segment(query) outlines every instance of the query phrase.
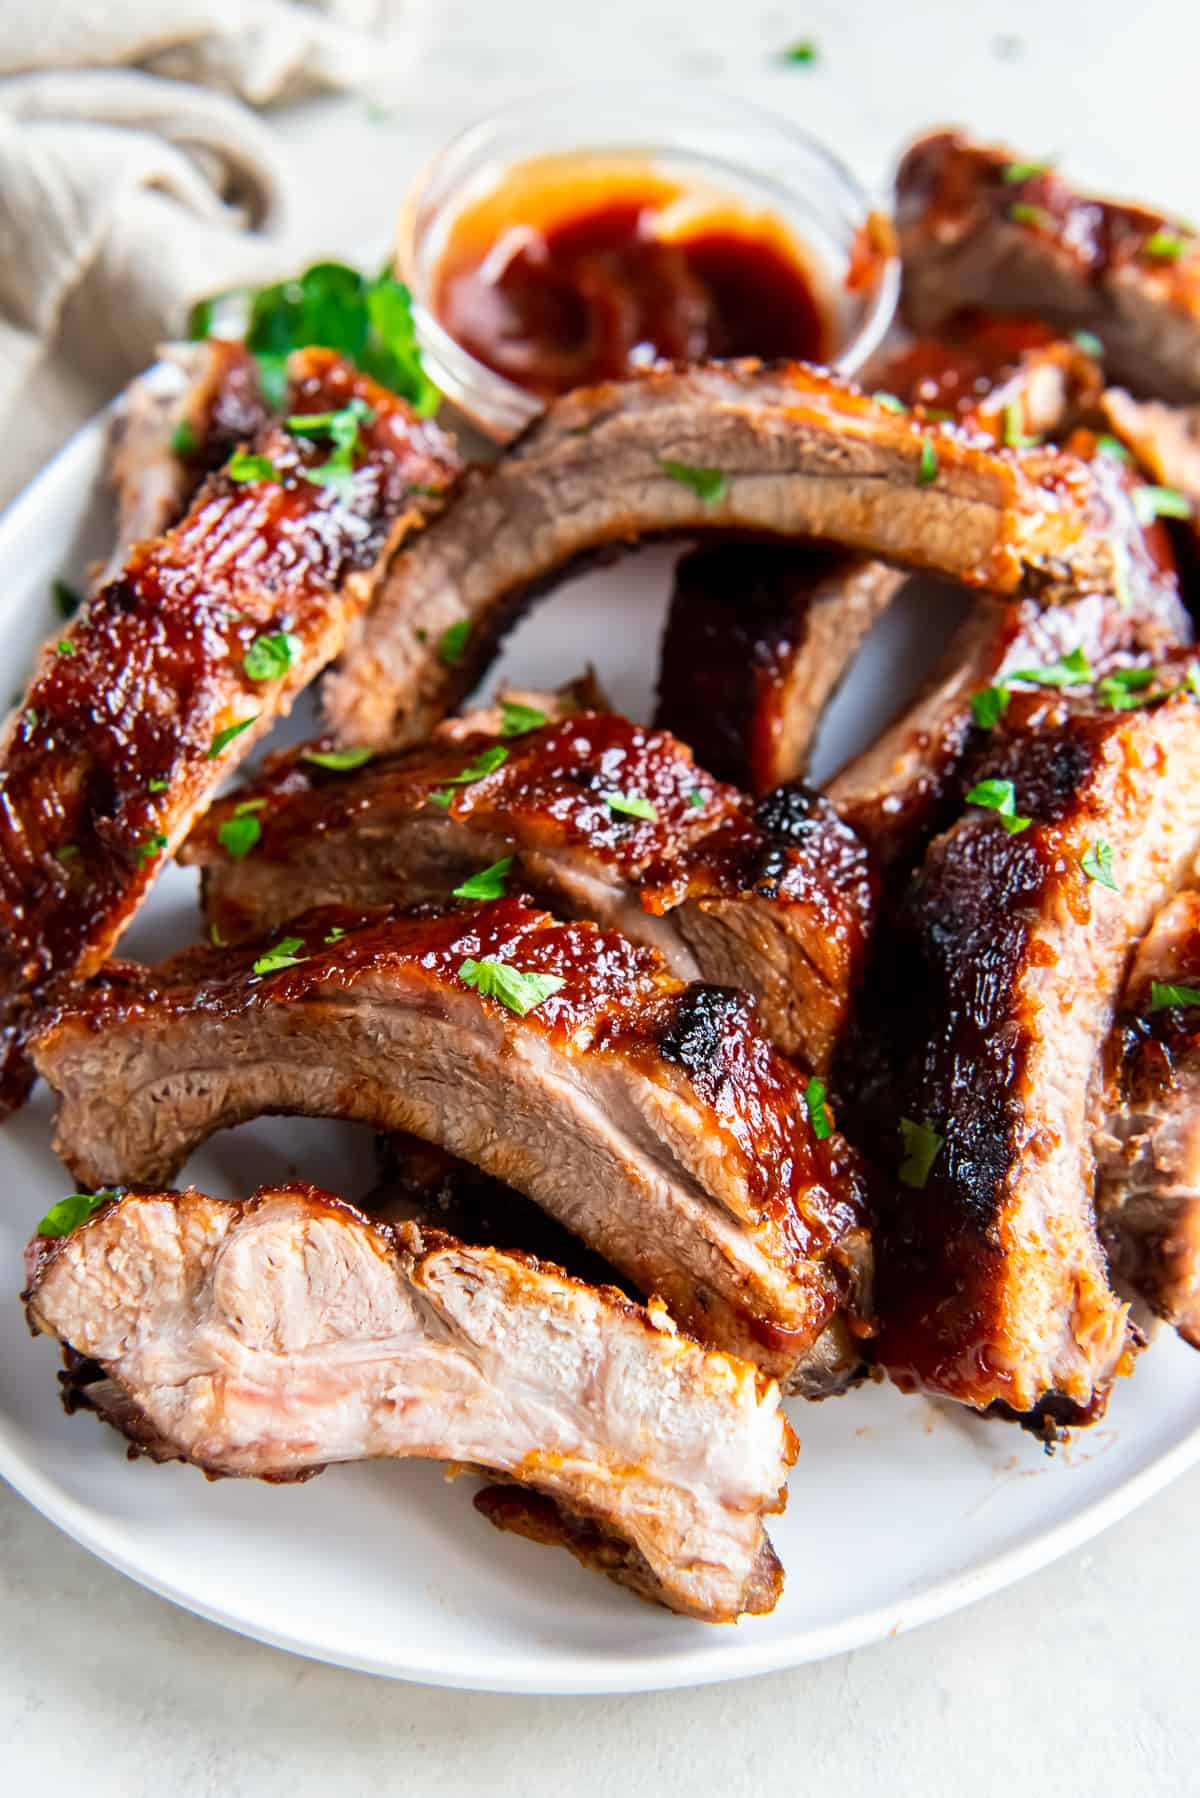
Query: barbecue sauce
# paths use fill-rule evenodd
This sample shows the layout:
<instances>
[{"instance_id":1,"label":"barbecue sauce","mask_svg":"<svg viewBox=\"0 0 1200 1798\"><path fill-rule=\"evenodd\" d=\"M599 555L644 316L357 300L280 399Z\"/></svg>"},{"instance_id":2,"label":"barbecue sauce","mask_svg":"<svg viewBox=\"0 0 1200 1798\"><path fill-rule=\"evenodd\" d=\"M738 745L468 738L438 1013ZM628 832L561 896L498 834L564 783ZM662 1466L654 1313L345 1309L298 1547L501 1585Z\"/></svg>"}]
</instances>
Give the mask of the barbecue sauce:
<instances>
[{"instance_id":1,"label":"barbecue sauce","mask_svg":"<svg viewBox=\"0 0 1200 1798\"><path fill-rule=\"evenodd\" d=\"M456 216L433 280L432 308L446 331L478 360L542 400L594 382L625 375L660 358L679 362L738 356L827 361L834 347L834 322L804 247L776 215L743 207L734 197L630 162L577 157L547 157L520 164L493 190Z\"/></svg>"}]
</instances>

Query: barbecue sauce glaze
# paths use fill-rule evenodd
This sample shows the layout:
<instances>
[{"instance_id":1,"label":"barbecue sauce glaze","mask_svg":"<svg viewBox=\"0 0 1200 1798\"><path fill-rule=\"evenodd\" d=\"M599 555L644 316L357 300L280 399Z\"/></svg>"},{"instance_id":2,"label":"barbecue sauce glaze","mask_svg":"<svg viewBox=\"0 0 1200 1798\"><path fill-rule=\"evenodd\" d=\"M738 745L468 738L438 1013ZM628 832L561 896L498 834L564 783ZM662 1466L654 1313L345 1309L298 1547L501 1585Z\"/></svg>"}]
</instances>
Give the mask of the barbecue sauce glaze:
<instances>
[{"instance_id":1,"label":"barbecue sauce glaze","mask_svg":"<svg viewBox=\"0 0 1200 1798\"><path fill-rule=\"evenodd\" d=\"M601 380L618 378L659 358L681 362L747 355L826 362L833 350L833 325L803 247L777 216L743 207L732 197L637 164L579 157L545 157L519 165L453 222L433 283L433 309L443 327L480 362L543 400Z\"/></svg>"}]
</instances>

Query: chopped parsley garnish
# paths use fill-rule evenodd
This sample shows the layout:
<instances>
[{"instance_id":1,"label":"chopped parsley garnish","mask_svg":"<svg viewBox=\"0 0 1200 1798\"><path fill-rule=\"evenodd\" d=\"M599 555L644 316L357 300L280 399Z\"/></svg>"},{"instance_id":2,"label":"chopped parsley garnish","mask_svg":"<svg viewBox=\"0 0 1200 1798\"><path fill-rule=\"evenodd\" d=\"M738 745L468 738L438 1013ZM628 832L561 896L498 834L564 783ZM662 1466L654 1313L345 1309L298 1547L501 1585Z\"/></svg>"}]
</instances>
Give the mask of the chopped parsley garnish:
<instances>
[{"instance_id":1,"label":"chopped parsley garnish","mask_svg":"<svg viewBox=\"0 0 1200 1798\"><path fill-rule=\"evenodd\" d=\"M826 1140L836 1128L832 1112L827 1102L825 1082L814 1076L809 1079L804 1092L804 1100L809 1123L817 1140Z\"/></svg>"},{"instance_id":2,"label":"chopped parsley garnish","mask_svg":"<svg viewBox=\"0 0 1200 1798\"><path fill-rule=\"evenodd\" d=\"M193 309L189 326L192 338L208 338L219 318L223 336L243 337L258 361L265 400L275 411L283 408L286 391L286 357L291 351L311 345L325 346L351 359L358 367L407 400L419 416L430 416L438 407L440 395L424 371L417 346L409 292L387 269L372 279L343 264L323 261L308 268L299 277L256 290L245 289L202 302Z\"/></svg>"},{"instance_id":3,"label":"chopped parsley garnish","mask_svg":"<svg viewBox=\"0 0 1200 1798\"><path fill-rule=\"evenodd\" d=\"M1118 438L1108 433L1101 433L1096 440L1097 452L1127 464L1132 461L1132 455L1127 446Z\"/></svg>"},{"instance_id":4,"label":"chopped parsley garnish","mask_svg":"<svg viewBox=\"0 0 1200 1798\"><path fill-rule=\"evenodd\" d=\"M1035 434L1027 434L1023 429L1023 409L1020 400L1012 400L1005 406L1003 417L1003 442L1006 447L1017 449L1035 448L1042 440Z\"/></svg>"},{"instance_id":5,"label":"chopped parsley garnish","mask_svg":"<svg viewBox=\"0 0 1200 1798\"><path fill-rule=\"evenodd\" d=\"M1015 671L1009 679L1040 686L1059 688L1090 684L1095 677L1085 652L1081 645L1053 663L1041 668Z\"/></svg>"},{"instance_id":6,"label":"chopped parsley garnish","mask_svg":"<svg viewBox=\"0 0 1200 1798\"><path fill-rule=\"evenodd\" d=\"M261 839L262 831L261 823L255 813L265 807L266 799L242 801L235 809L234 813L219 826L217 834L218 840L233 860L238 861L245 858Z\"/></svg>"},{"instance_id":7,"label":"chopped parsley garnish","mask_svg":"<svg viewBox=\"0 0 1200 1798\"><path fill-rule=\"evenodd\" d=\"M1146 525L1160 517L1187 519L1192 515L1192 505L1186 495L1177 488L1158 485L1143 485L1133 489L1132 498L1135 512L1140 523Z\"/></svg>"},{"instance_id":8,"label":"chopped parsley garnish","mask_svg":"<svg viewBox=\"0 0 1200 1798\"><path fill-rule=\"evenodd\" d=\"M907 411L906 405L895 395L883 390L874 392L871 396L874 402L886 410L897 413L903 413Z\"/></svg>"},{"instance_id":9,"label":"chopped parsley garnish","mask_svg":"<svg viewBox=\"0 0 1200 1798\"><path fill-rule=\"evenodd\" d=\"M660 457L659 465L663 472L676 482L688 488L706 505L717 504L726 497L729 487L728 475L719 468L695 465Z\"/></svg>"},{"instance_id":10,"label":"chopped parsley garnish","mask_svg":"<svg viewBox=\"0 0 1200 1798\"><path fill-rule=\"evenodd\" d=\"M1023 202L1014 202L1009 209L1009 215L1014 222L1045 230L1053 228L1055 223L1053 215L1043 207Z\"/></svg>"},{"instance_id":11,"label":"chopped parsley garnish","mask_svg":"<svg viewBox=\"0 0 1200 1798\"><path fill-rule=\"evenodd\" d=\"M456 665L463 659L471 633L471 620L464 618L453 622L443 633L438 644L438 654L441 661L448 666Z\"/></svg>"},{"instance_id":12,"label":"chopped parsley garnish","mask_svg":"<svg viewBox=\"0 0 1200 1798\"><path fill-rule=\"evenodd\" d=\"M1190 1007L1200 1005L1200 989L1181 984L1152 982L1150 998L1150 1012L1175 1007Z\"/></svg>"},{"instance_id":13,"label":"chopped parsley garnish","mask_svg":"<svg viewBox=\"0 0 1200 1798\"><path fill-rule=\"evenodd\" d=\"M1006 165L1002 173L1004 184L1011 185L1019 184L1047 173L1053 165L1047 161L1015 161Z\"/></svg>"},{"instance_id":14,"label":"chopped parsley garnish","mask_svg":"<svg viewBox=\"0 0 1200 1798\"><path fill-rule=\"evenodd\" d=\"M53 858L62 865L67 865L79 859L82 852L78 844L68 843L61 846L53 852Z\"/></svg>"},{"instance_id":15,"label":"chopped parsley garnish","mask_svg":"<svg viewBox=\"0 0 1200 1798\"><path fill-rule=\"evenodd\" d=\"M298 955L296 951L303 948L303 938L292 936L286 937L253 962L251 971L256 975L267 975L297 965L309 959L306 955Z\"/></svg>"},{"instance_id":16,"label":"chopped parsley garnish","mask_svg":"<svg viewBox=\"0 0 1200 1798\"><path fill-rule=\"evenodd\" d=\"M1010 834L1017 834L1025 830L1032 821L1030 817L1016 815L1015 806L1015 788L1012 780L996 779L985 779L976 784L966 796L966 802L995 812L1004 828Z\"/></svg>"},{"instance_id":17,"label":"chopped parsley garnish","mask_svg":"<svg viewBox=\"0 0 1200 1798\"><path fill-rule=\"evenodd\" d=\"M285 428L293 434L314 438L328 438L339 447L358 448L360 441L360 424L371 423L375 415L366 402L356 396L343 408L322 413L288 415L284 420Z\"/></svg>"},{"instance_id":18,"label":"chopped parsley garnish","mask_svg":"<svg viewBox=\"0 0 1200 1798\"><path fill-rule=\"evenodd\" d=\"M135 846L135 854L141 867L143 868L166 848L168 843L167 837L161 833L155 833Z\"/></svg>"},{"instance_id":19,"label":"chopped parsley garnish","mask_svg":"<svg viewBox=\"0 0 1200 1798\"><path fill-rule=\"evenodd\" d=\"M545 725L547 721L546 713L538 708L509 700L503 700L500 734L506 737L513 737L528 733Z\"/></svg>"},{"instance_id":20,"label":"chopped parsley garnish","mask_svg":"<svg viewBox=\"0 0 1200 1798\"><path fill-rule=\"evenodd\" d=\"M695 789L689 793L687 802L689 806L694 809L702 809L706 802L704 793L698 789Z\"/></svg>"},{"instance_id":21,"label":"chopped parsley garnish","mask_svg":"<svg viewBox=\"0 0 1200 1798\"><path fill-rule=\"evenodd\" d=\"M302 646L298 637L286 631L260 636L250 647L243 660L243 670L248 679L259 682L281 678L288 671Z\"/></svg>"},{"instance_id":22,"label":"chopped parsley garnish","mask_svg":"<svg viewBox=\"0 0 1200 1798\"><path fill-rule=\"evenodd\" d=\"M1114 891L1120 891L1113 873L1113 854L1111 846L1102 839L1097 839L1081 858L1080 866L1087 878Z\"/></svg>"},{"instance_id":23,"label":"chopped parsley garnish","mask_svg":"<svg viewBox=\"0 0 1200 1798\"><path fill-rule=\"evenodd\" d=\"M1105 707L1117 710L1133 710L1147 704L1156 696L1147 691L1155 683L1156 675L1154 669L1132 668L1115 671L1103 677L1098 684L1097 695L1099 703Z\"/></svg>"},{"instance_id":24,"label":"chopped parsley garnish","mask_svg":"<svg viewBox=\"0 0 1200 1798\"><path fill-rule=\"evenodd\" d=\"M922 486L931 484L935 481L938 470L938 457L932 441L927 437L922 440L922 444L917 473L917 485Z\"/></svg>"},{"instance_id":25,"label":"chopped parsley garnish","mask_svg":"<svg viewBox=\"0 0 1200 1798\"><path fill-rule=\"evenodd\" d=\"M902 1148L902 1157L897 1176L901 1183L916 1189L923 1189L944 1142L944 1138L927 1122L916 1122L907 1118L900 1118L899 1126Z\"/></svg>"},{"instance_id":26,"label":"chopped parsley garnish","mask_svg":"<svg viewBox=\"0 0 1200 1798\"><path fill-rule=\"evenodd\" d=\"M1186 246L1183 238L1174 232L1161 228L1151 234L1142 246L1143 253L1156 260L1177 261L1184 253Z\"/></svg>"},{"instance_id":27,"label":"chopped parsley garnish","mask_svg":"<svg viewBox=\"0 0 1200 1798\"><path fill-rule=\"evenodd\" d=\"M69 656L76 654L76 645L68 639L59 639L56 645L56 652L61 656Z\"/></svg>"},{"instance_id":28,"label":"chopped parsley garnish","mask_svg":"<svg viewBox=\"0 0 1200 1798\"><path fill-rule=\"evenodd\" d=\"M613 812L651 822L657 822L659 814L653 802L641 796L623 794L618 792L605 795L605 801Z\"/></svg>"},{"instance_id":29,"label":"chopped parsley garnish","mask_svg":"<svg viewBox=\"0 0 1200 1798\"><path fill-rule=\"evenodd\" d=\"M267 456L238 450L230 459L224 471L231 480L241 483L259 481L279 482L282 478L274 463Z\"/></svg>"},{"instance_id":30,"label":"chopped parsley garnish","mask_svg":"<svg viewBox=\"0 0 1200 1798\"><path fill-rule=\"evenodd\" d=\"M779 60L792 66L813 66L819 59L819 52L814 39L801 39L790 45L779 53Z\"/></svg>"},{"instance_id":31,"label":"chopped parsley garnish","mask_svg":"<svg viewBox=\"0 0 1200 1798\"><path fill-rule=\"evenodd\" d=\"M514 859L511 855L470 876L464 882L453 890L453 896L466 899L484 901L499 899L505 895L505 883Z\"/></svg>"},{"instance_id":32,"label":"chopped parsley garnish","mask_svg":"<svg viewBox=\"0 0 1200 1798\"><path fill-rule=\"evenodd\" d=\"M442 788L431 791L428 796L427 802L445 810L449 809L453 802L454 796L453 790L449 788Z\"/></svg>"},{"instance_id":33,"label":"chopped parsley garnish","mask_svg":"<svg viewBox=\"0 0 1200 1798\"><path fill-rule=\"evenodd\" d=\"M475 989L481 996L495 998L520 1016L524 1016L565 985L564 979L553 975L521 971L502 961L492 958L477 960L468 958L459 966L458 975L464 984Z\"/></svg>"},{"instance_id":34,"label":"chopped parsley garnish","mask_svg":"<svg viewBox=\"0 0 1200 1798\"><path fill-rule=\"evenodd\" d=\"M153 777L147 783L149 792L154 793L160 793L169 789L169 782L166 778L160 777Z\"/></svg>"},{"instance_id":35,"label":"chopped parsley garnish","mask_svg":"<svg viewBox=\"0 0 1200 1798\"><path fill-rule=\"evenodd\" d=\"M506 748L496 745L484 751L470 764L458 774L447 778L450 785L466 785L482 779L496 770L508 760L509 752Z\"/></svg>"},{"instance_id":36,"label":"chopped parsley garnish","mask_svg":"<svg viewBox=\"0 0 1200 1798\"><path fill-rule=\"evenodd\" d=\"M247 718L224 728L215 734L206 756L208 760L215 760L228 745L232 741L256 722L260 714L254 714Z\"/></svg>"},{"instance_id":37,"label":"chopped parsley garnish","mask_svg":"<svg viewBox=\"0 0 1200 1798\"><path fill-rule=\"evenodd\" d=\"M75 614L81 603L81 594L61 578L55 578L51 584L52 594L59 616L67 620Z\"/></svg>"},{"instance_id":38,"label":"chopped parsley garnish","mask_svg":"<svg viewBox=\"0 0 1200 1798\"><path fill-rule=\"evenodd\" d=\"M1132 609L1134 596L1131 584L1128 554L1124 543L1119 536L1112 538L1110 543L1113 565L1113 582L1114 594L1121 610L1128 611Z\"/></svg>"},{"instance_id":39,"label":"chopped parsley garnish","mask_svg":"<svg viewBox=\"0 0 1200 1798\"><path fill-rule=\"evenodd\" d=\"M365 746L355 746L340 750L305 750L301 752L301 760L331 772L349 772L362 767L374 757L375 751Z\"/></svg>"},{"instance_id":40,"label":"chopped parsley garnish","mask_svg":"<svg viewBox=\"0 0 1200 1798\"><path fill-rule=\"evenodd\" d=\"M199 438L191 421L185 417L181 419L173 431L169 445L171 452L180 457L187 458L194 456L199 447Z\"/></svg>"},{"instance_id":41,"label":"chopped parsley garnish","mask_svg":"<svg viewBox=\"0 0 1200 1798\"><path fill-rule=\"evenodd\" d=\"M330 945L336 943L346 935L346 931L344 927L334 925L331 929L329 933L322 939L324 944Z\"/></svg>"},{"instance_id":42,"label":"chopped parsley garnish","mask_svg":"<svg viewBox=\"0 0 1200 1798\"><path fill-rule=\"evenodd\" d=\"M226 946L218 924L214 921L210 926L209 933L210 941L213 946L222 947Z\"/></svg>"},{"instance_id":43,"label":"chopped parsley garnish","mask_svg":"<svg viewBox=\"0 0 1200 1798\"><path fill-rule=\"evenodd\" d=\"M61 1237L70 1234L104 1205L120 1196L117 1189L107 1188L91 1194L77 1192L53 1205L36 1227L36 1234L48 1237Z\"/></svg>"},{"instance_id":44,"label":"chopped parsley garnish","mask_svg":"<svg viewBox=\"0 0 1200 1798\"><path fill-rule=\"evenodd\" d=\"M973 720L977 727L984 730L992 730L1007 708L1011 697L1008 687L1002 684L975 692L971 698L971 708Z\"/></svg>"},{"instance_id":45,"label":"chopped parsley garnish","mask_svg":"<svg viewBox=\"0 0 1200 1798\"><path fill-rule=\"evenodd\" d=\"M1094 332L1083 329L1072 332L1072 342L1084 353L1094 358L1102 358L1105 352L1102 340Z\"/></svg>"}]
</instances>

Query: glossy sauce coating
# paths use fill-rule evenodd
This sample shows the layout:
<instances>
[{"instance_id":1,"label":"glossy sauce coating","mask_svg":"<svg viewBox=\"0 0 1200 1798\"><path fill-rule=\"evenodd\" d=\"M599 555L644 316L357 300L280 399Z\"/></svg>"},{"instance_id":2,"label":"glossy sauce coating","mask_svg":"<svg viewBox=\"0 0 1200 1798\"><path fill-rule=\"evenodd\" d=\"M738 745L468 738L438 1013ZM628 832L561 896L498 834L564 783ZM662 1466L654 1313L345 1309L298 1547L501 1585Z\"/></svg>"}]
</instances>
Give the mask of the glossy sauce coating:
<instances>
[{"instance_id":1,"label":"glossy sauce coating","mask_svg":"<svg viewBox=\"0 0 1200 1798\"><path fill-rule=\"evenodd\" d=\"M412 484L443 486L457 471L457 460L436 427L415 422L402 402L324 350L304 351L293 361L290 413L326 413L358 397L369 407L350 496L305 478L305 471L326 461L330 445L269 424L253 443L277 477L236 482L223 472L209 478L176 528L133 549L121 574L95 594L56 645L48 647L6 738L0 770L0 1020L11 1030L31 990L54 974L89 973L110 949L207 793L340 646L348 621L369 599L371 572L400 529L422 520ZM250 679L244 660L256 641L290 639L285 661L268 679ZM252 724L223 743L221 733L248 720ZM14 1065L12 1099L19 1093L22 1072Z\"/></svg>"},{"instance_id":2,"label":"glossy sauce coating","mask_svg":"<svg viewBox=\"0 0 1200 1798\"><path fill-rule=\"evenodd\" d=\"M754 1208L746 1222L771 1220L798 1258L835 1241L848 1215L860 1208L858 1188L844 1176L850 1153L842 1139L816 1140L807 1122L802 1076L769 1046L744 995L673 980L655 953L587 923L561 923L513 898L438 916L392 915L331 908L308 914L268 940L234 950L196 948L153 970L130 963L111 963L91 986L64 997L39 1032L39 1044L48 1044L63 1030L119 1031L123 1019L182 1019L199 1013L236 1018L263 1007L294 1006L329 989L350 992L362 981L377 995L393 977L411 999L414 982L438 1011L447 1003L481 1005L514 1035L537 1034L568 1056L622 1058L655 1083L672 1085L700 1111L740 1170ZM503 960L521 973L551 975L564 984L523 1016L461 979L467 961ZM297 964L255 975L252 965L284 936L300 943L288 951Z\"/></svg>"},{"instance_id":3,"label":"glossy sauce coating","mask_svg":"<svg viewBox=\"0 0 1200 1798\"><path fill-rule=\"evenodd\" d=\"M827 361L832 351L833 329L802 247L777 217L744 209L728 198L635 163L549 156L513 168L496 189L457 215L434 277L433 310L450 335L480 361L542 399L627 372L658 358L681 362L745 355Z\"/></svg>"}]
</instances>

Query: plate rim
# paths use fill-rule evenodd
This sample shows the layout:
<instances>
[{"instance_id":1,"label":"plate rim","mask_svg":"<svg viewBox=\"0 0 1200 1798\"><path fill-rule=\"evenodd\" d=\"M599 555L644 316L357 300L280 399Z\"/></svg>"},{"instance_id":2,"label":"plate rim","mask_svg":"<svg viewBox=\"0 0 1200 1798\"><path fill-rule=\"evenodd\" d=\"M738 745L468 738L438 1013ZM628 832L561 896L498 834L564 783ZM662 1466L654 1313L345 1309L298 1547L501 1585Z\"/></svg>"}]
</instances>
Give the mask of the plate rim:
<instances>
[{"instance_id":1,"label":"plate rim","mask_svg":"<svg viewBox=\"0 0 1200 1798\"><path fill-rule=\"evenodd\" d=\"M180 1583L148 1572L114 1540L104 1518L70 1495L21 1445L19 1430L0 1412L0 1475L34 1509L103 1563L186 1612L252 1640L315 1661L377 1676L442 1688L532 1696L616 1695L704 1686L781 1671L834 1656L914 1629L998 1592L1079 1547L1141 1506L1200 1461L1200 1421L1095 1500L1045 1528L1032 1528L1006 1549L928 1584L910 1597L900 1596L832 1623L754 1640L731 1629L723 1643L693 1637L688 1647L665 1653L640 1649L619 1662L610 1654L574 1654L565 1672L560 1650L529 1662L528 1671L499 1678L470 1654L425 1656L424 1660L356 1654L314 1630L304 1637L277 1629L237 1609L200 1599ZM0 513L0 566L24 530L34 525L46 489L71 476L74 462L85 463L112 412L110 405L81 425Z\"/></svg>"}]
</instances>

